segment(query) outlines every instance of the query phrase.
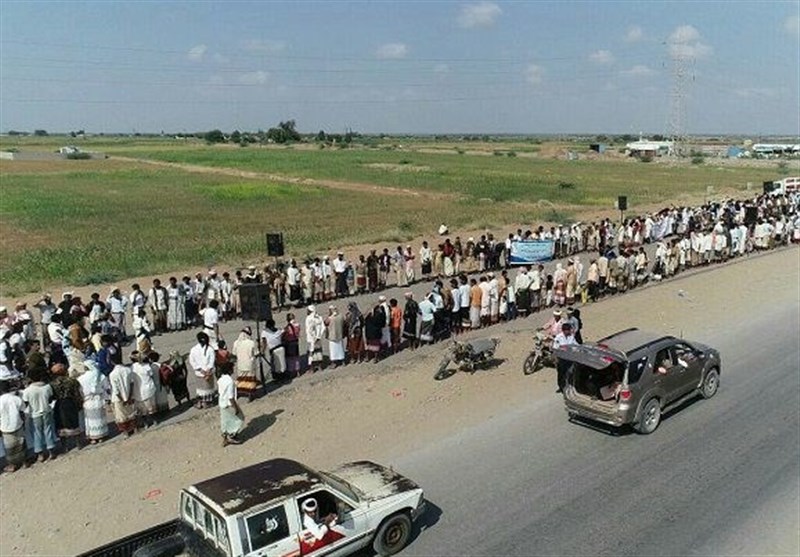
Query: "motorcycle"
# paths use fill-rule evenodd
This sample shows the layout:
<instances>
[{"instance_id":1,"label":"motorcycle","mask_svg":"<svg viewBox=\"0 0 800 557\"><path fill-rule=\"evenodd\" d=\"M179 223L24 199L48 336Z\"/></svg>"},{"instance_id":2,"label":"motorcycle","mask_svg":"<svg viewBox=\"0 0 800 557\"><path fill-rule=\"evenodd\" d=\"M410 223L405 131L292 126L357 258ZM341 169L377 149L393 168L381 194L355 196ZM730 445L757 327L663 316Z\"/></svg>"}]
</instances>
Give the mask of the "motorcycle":
<instances>
[{"instance_id":1,"label":"motorcycle","mask_svg":"<svg viewBox=\"0 0 800 557\"><path fill-rule=\"evenodd\" d=\"M556 367L556 359L553 353L552 347L552 343L546 334L542 330L537 330L534 336L534 344L533 348L523 364L523 371L526 376L534 373L543 367Z\"/></svg>"},{"instance_id":2,"label":"motorcycle","mask_svg":"<svg viewBox=\"0 0 800 557\"><path fill-rule=\"evenodd\" d=\"M496 349L500 341L498 338L487 338L483 339L477 339L464 342L453 341L447 353L443 358L433 379L440 380L445 379L455 372L448 372L448 368L451 362L455 363L458 370L468 371L471 373L475 371L476 367L486 364L492 360Z\"/></svg>"}]
</instances>

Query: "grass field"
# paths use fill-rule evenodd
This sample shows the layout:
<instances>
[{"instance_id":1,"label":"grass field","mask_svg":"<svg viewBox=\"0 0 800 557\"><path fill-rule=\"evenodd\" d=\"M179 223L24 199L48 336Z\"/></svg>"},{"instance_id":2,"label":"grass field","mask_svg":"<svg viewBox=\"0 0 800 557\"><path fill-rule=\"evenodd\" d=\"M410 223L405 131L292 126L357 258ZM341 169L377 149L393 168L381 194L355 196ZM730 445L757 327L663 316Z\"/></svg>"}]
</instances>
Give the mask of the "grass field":
<instances>
[{"instance_id":1,"label":"grass field","mask_svg":"<svg viewBox=\"0 0 800 557\"><path fill-rule=\"evenodd\" d=\"M13 173L5 162L0 167L0 235L4 262L0 270L0 289L3 295L14 295L56 283L81 285L114 281L124 277L167 272L195 265L241 264L262 256L265 250L264 232L276 230L285 232L288 250L297 255L373 241L400 242L436 228L445 213L451 226L497 226L510 220L535 220L537 212L528 208L510 213L507 206L409 196L384 196L377 193L350 191L183 172L175 170L132 169L84 172Z\"/></svg>"},{"instance_id":2,"label":"grass field","mask_svg":"<svg viewBox=\"0 0 800 557\"><path fill-rule=\"evenodd\" d=\"M469 198L529 202L544 200L557 204L610 207L618 195L628 195L632 206L674 199L685 193L696 193L711 185L717 189L743 188L747 182L760 184L764 175L763 169L686 165L672 166L623 160L605 161L586 160L572 161L543 158L443 154L373 150L330 150L196 147L191 149L122 150L121 154L148 159L280 174L288 176L351 181L418 190L458 194Z\"/></svg>"},{"instance_id":3,"label":"grass field","mask_svg":"<svg viewBox=\"0 0 800 557\"><path fill-rule=\"evenodd\" d=\"M50 285L103 283L133 276L164 273L197 265L238 265L263 256L265 231L284 231L290 253L303 255L344 246L384 241L390 244L430 233L443 221L453 228L498 228L507 223L531 223L568 218L583 208L611 209L617 195L628 195L633 208L704 194L708 185L724 191L743 190L747 181L757 185L778 175L775 169L736 166L647 164L624 160L559 160L551 157L494 155L490 149L507 151L517 143L481 145L484 155L458 154L449 145L421 142L412 148L343 149L207 146L200 143L158 139L124 138L109 140L97 138L80 143L84 148L143 159L240 170L296 178L309 178L352 183L351 190L289 183L284 180L207 174L108 159L104 161L0 161L0 246L4 260L0 272L0 293L9 296ZM13 141L3 138L0 147L50 151L71 142L69 138L23 138ZM359 184L408 189L421 195L382 195L379 189L358 190Z\"/></svg>"}]
</instances>

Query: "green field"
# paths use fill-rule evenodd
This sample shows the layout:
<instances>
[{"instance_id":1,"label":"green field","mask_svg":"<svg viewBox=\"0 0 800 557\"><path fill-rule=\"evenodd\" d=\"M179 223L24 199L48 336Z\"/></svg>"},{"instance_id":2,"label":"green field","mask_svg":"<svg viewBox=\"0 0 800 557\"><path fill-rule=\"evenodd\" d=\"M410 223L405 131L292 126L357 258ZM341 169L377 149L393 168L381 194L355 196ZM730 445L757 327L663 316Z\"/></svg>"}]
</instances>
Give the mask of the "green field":
<instances>
[{"instance_id":1,"label":"green field","mask_svg":"<svg viewBox=\"0 0 800 557\"><path fill-rule=\"evenodd\" d=\"M290 176L360 182L415 190L448 193L475 199L490 199L496 201L537 202L542 199L557 204L610 207L618 195L628 195L633 206L671 200L683 194L704 191L708 185L718 189L742 188L748 181L761 184L764 174L763 169L683 165L679 166L636 162L631 160L600 161L588 160L570 161L545 158L480 155L459 155L452 152L441 154L376 150L332 150L196 147L191 149L121 150L120 154L162 161L231 168Z\"/></svg>"},{"instance_id":2,"label":"green field","mask_svg":"<svg viewBox=\"0 0 800 557\"><path fill-rule=\"evenodd\" d=\"M3 296L38 290L52 283L87 284L114 281L124 277L171 272L188 266L225 264L238 265L263 257L265 249L264 232L276 230L285 232L288 251L302 255L372 241L401 242L438 227L445 213L452 226L497 226L510 220L535 219L539 213L528 208L511 213L504 206L455 200L439 200L410 196L394 196L167 170L131 169L127 170L17 174L3 170L0 203L0 231L4 237L3 264L0 268L0 291Z\"/></svg>"},{"instance_id":3,"label":"green field","mask_svg":"<svg viewBox=\"0 0 800 557\"><path fill-rule=\"evenodd\" d=\"M463 155L444 144L438 146L423 142L416 146L342 149L209 146L196 142L133 138L106 140L98 138L80 143L83 148L107 152L113 157L104 161L1 161L0 166L0 241L4 259L0 271L0 295L14 295L56 284L86 284L116 281L126 277L166 273L197 265L239 265L263 258L265 231L284 231L289 252L300 256L368 242L396 243L432 233L441 221L453 228L499 228L510 223L540 224L545 221L578 218L583 208L611 213L616 195L628 194L632 207L655 206L674 200L702 197L708 185L729 193L743 190L747 181L756 184L779 175L775 168L651 163L639 163L628 160L591 160L569 161L522 152L510 158L506 153L519 144L492 144ZM246 171L274 175L245 178L114 160L113 155ZM13 142L5 137L0 147L51 151L72 141L68 138L22 138ZM287 183L296 177L345 182L345 188ZM418 194L381 193L380 187L402 188Z\"/></svg>"}]
</instances>

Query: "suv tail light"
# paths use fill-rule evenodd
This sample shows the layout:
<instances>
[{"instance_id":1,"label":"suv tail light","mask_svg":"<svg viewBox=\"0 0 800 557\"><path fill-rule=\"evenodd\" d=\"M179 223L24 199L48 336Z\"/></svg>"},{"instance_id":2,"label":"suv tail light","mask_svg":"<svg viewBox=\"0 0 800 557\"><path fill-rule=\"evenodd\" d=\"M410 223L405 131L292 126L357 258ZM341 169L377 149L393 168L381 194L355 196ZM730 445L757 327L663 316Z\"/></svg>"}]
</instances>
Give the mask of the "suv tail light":
<instances>
[{"instance_id":1,"label":"suv tail light","mask_svg":"<svg viewBox=\"0 0 800 557\"><path fill-rule=\"evenodd\" d=\"M619 391L619 397L620 401L627 401L631 399L631 390L627 388L625 388Z\"/></svg>"}]
</instances>

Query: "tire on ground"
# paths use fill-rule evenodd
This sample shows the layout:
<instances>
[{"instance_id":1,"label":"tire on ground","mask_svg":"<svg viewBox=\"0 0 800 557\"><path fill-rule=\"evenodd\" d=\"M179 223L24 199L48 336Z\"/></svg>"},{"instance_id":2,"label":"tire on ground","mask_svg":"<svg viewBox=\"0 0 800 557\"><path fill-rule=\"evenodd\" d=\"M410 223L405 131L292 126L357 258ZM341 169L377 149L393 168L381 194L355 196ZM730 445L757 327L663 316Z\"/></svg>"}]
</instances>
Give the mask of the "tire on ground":
<instances>
[{"instance_id":1,"label":"tire on ground","mask_svg":"<svg viewBox=\"0 0 800 557\"><path fill-rule=\"evenodd\" d=\"M407 544L411 536L412 524L408 515L404 513L398 513L385 520L380 526L373 542L373 549L380 557L393 555L402 550Z\"/></svg>"},{"instance_id":2,"label":"tire on ground","mask_svg":"<svg viewBox=\"0 0 800 557\"><path fill-rule=\"evenodd\" d=\"M716 368L712 368L707 372L702 384L701 391L702 396L706 399L712 398L718 390L719 386L719 373Z\"/></svg>"},{"instance_id":3,"label":"tire on ground","mask_svg":"<svg viewBox=\"0 0 800 557\"><path fill-rule=\"evenodd\" d=\"M638 421L635 425L635 430L641 434L649 434L655 431L660 423L661 419L661 408L659 400L656 398L652 398L643 405Z\"/></svg>"}]
</instances>

